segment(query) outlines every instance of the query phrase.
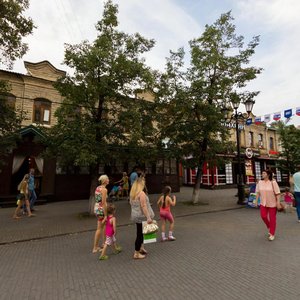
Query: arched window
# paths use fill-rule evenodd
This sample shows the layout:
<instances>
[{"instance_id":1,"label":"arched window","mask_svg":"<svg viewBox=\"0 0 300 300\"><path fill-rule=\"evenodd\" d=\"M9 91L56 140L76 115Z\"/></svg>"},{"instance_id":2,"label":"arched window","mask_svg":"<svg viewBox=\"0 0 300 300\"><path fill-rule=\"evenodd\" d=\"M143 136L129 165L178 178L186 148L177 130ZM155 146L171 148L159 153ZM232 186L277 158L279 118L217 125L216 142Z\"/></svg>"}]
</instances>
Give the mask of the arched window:
<instances>
[{"instance_id":1,"label":"arched window","mask_svg":"<svg viewBox=\"0 0 300 300\"><path fill-rule=\"evenodd\" d=\"M34 100L33 118L33 122L44 124L50 124L51 112L51 103L49 100L40 98L38 98Z\"/></svg>"}]
</instances>

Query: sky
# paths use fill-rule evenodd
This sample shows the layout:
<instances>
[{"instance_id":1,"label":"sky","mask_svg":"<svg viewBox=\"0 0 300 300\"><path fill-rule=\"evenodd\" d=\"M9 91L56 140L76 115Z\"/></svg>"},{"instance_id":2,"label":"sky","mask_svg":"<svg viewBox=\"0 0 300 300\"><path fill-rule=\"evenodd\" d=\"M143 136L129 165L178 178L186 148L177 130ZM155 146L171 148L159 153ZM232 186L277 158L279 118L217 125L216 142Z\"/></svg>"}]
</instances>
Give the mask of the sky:
<instances>
[{"instance_id":1,"label":"sky","mask_svg":"<svg viewBox=\"0 0 300 300\"><path fill-rule=\"evenodd\" d=\"M261 92L256 98L253 110L254 115L261 116L271 114L271 120L274 114L292 108L295 115L295 108L300 107L300 90L299 86L300 64L300 20L299 16L300 6L300 1L296 0L150 0L117 0L113 2L119 5L119 29L130 34L137 32L141 33L144 37L154 39L156 43L155 47L145 56L148 65L156 69L164 70L165 58L169 56L169 51L183 47L188 55L189 50L188 41L194 38L200 37L206 24L212 24L224 13L232 11L237 33L245 37L245 43L249 42L253 36L260 35L260 43L250 62L251 66L263 67L263 72L255 80L248 85L247 89ZM15 63L13 70L22 73L26 73L23 61L37 62L47 60L53 64L56 68L69 71L63 63L64 55L64 43L77 44L84 40L93 41L96 37L95 25L102 16L104 0L30 0L30 7L25 14L31 17L37 27L31 36L25 39L29 46L29 51L23 58ZM300 116L294 115L288 124L300 125ZM244 111L242 105L239 110Z\"/></svg>"}]
</instances>

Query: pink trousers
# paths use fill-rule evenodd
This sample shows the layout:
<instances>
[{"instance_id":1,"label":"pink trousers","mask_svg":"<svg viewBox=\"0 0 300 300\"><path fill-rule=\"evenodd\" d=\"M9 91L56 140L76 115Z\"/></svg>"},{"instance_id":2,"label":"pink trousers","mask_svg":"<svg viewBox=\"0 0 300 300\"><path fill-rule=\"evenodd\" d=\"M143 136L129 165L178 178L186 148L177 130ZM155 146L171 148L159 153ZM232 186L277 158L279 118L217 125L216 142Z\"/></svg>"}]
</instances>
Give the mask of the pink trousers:
<instances>
[{"instance_id":1,"label":"pink trousers","mask_svg":"<svg viewBox=\"0 0 300 300\"><path fill-rule=\"evenodd\" d=\"M266 225L269 230L269 232L271 235L275 235L276 225L276 220L277 208L275 207L266 207L261 205L260 208L260 214L262 219Z\"/></svg>"}]
</instances>

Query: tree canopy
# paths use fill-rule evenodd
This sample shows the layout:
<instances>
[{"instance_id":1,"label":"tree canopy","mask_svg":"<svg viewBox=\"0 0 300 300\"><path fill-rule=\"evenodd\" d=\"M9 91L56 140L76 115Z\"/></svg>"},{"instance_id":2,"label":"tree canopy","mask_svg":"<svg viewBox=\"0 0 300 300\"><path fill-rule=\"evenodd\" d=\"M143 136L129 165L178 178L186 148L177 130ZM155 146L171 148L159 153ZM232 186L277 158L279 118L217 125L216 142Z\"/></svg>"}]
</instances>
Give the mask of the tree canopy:
<instances>
[{"instance_id":1,"label":"tree canopy","mask_svg":"<svg viewBox=\"0 0 300 300\"><path fill-rule=\"evenodd\" d=\"M300 141L300 130L293 125L285 125L283 121L279 121L271 124L271 126L277 128L278 132L280 136L280 144L282 149L279 156L283 159L279 161L279 162L282 169L289 173L293 174L297 169L297 167L300 163L300 153L299 149Z\"/></svg>"},{"instance_id":2,"label":"tree canopy","mask_svg":"<svg viewBox=\"0 0 300 300\"><path fill-rule=\"evenodd\" d=\"M245 89L248 83L255 78L261 72L261 68L248 66L251 58L259 41L259 37L255 36L245 47L244 42L244 37L237 35L231 12L224 14L212 25L206 25L204 32L200 37L190 41L190 65L186 68L184 62L185 53L182 48L175 52L171 50L171 55L167 60L165 72L158 79L156 93L156 99L160 112L167 117L161 117L160 129L163 138L168 137L171 152L180 158L187 158L184 162L197 169L197 177L193 197L194 204L199 201L198 197L203 164L217 159L217 153L226 153L231 147L226 141L229 133L227 128L222 126L222 117L221 110L222 106L228 106L229 102L242 102L247 99L255 97L259 92L250 92Z\"/></svg>"},{"instance_id":3,"label":"tree canopy","mask_svg":"<svg viewBox=\"0 0 300 300\"><path fill-rule=\"evenodd\" d=\"M153 104L149 101L143 100L138 95L149 89L152 82L152 71L146 64L142 54L150 50L154 46L154 41L146 39L137 33L131 35L118 30L118 6L113 4L112 1L106 1L102 19L96 24L97 38L91 43L87 41L74 45L66 45L64 63L73 69L74 73L68 75L57 82L56 87L64 98L63 105L56 111L57 123L50 131L52 137L49 141L49 151L57 156L61 165L73 164L79 166L89 166L94 179L98 174L99 163L107 163L118 157L132 157L139 158L140 149L145 148L144 154L149 153L149 149L145 147L152 138L153 122L153 116L149 113Z\"/></svg>"},{"instance_id":4,"label":"tree canopy","mask_svg":"<svg viewBox=\"0 0 300 300\"><path fill-rule=\"evenodd\" d=\"M29 0L0 0L0 66L3 64L11 68L15 60L22 57L28 49L27 44L22 41L22 38L32 33L34 27L32 19L28 18L23 15L24 11L29 7ZM9 97L10 86L7 82L0 80L0 157L7 155L16 144L16 141L18 137L17 130L20 128L23 115L15 109L14 102L9 103ZM0 168L5 161L1 159Z\"/></svg>"},{"instance_id":5,"label":"tree canopy","mask_svg":"<svg viewBox=\"0 0 300 300\"><path fill-rule=\"evenodd\" d=\"M23 37L24 37L32 33L34 26L32 19L29 17L24 16L24 12L29 6L29 0L0 0L0 65L4 64L11 68L15 60L22 57L26 53L28 49L28 45L22 41Z\"/></svg>"}]
</instances>

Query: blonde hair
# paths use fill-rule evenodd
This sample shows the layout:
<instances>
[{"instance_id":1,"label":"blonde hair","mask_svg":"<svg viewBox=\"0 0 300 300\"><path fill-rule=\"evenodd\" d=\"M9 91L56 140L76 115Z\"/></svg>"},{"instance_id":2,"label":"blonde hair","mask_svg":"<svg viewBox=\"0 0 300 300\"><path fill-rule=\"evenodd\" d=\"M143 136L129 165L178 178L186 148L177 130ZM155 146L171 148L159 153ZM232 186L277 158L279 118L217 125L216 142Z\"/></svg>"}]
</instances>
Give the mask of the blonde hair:
<instances>
[{"instance_id":1,"label":"blonde hair","mask_svg":"<svg viewBox=\"0 0 300 300\"><path fill-rule=\"evenodd\" d=\"M145 179L144 177L140 177L136 179L133 184L130 193L130 199L134 200L140 192L144 190L145 186Z\"/></svg>"},{"instance_id":2,"label":"blonde hair","mask_svg":"<svg viewBox=\"0 0 300 300\"><path fill-rule=\"evenodd\" d=\"M20 192L23 182L28 181L29 177L29 174L25 174L22 180L19 184L17 188Z\"/></svg>"},{"instance_id":3,"label":"blonde hair","mask_svg":"<svg viewBox=\"0 0 300 300\"><path fill-rule=\"evenodd\" d=\"M108 176L104 174L105 175L101 175L98 179L98 181L101 183L99 184L103 184L105 181L109 180Z\"/></svg>"}]
</instances>

